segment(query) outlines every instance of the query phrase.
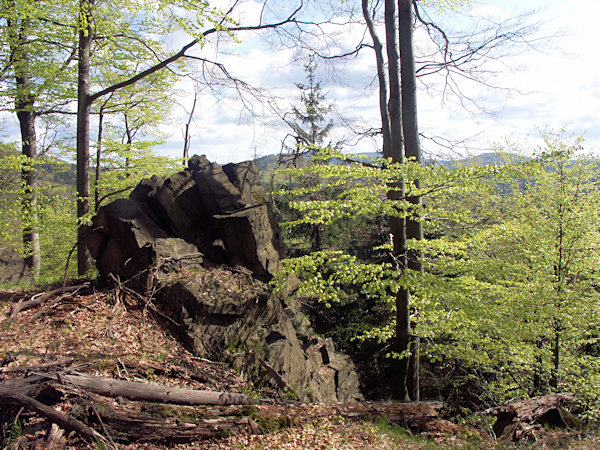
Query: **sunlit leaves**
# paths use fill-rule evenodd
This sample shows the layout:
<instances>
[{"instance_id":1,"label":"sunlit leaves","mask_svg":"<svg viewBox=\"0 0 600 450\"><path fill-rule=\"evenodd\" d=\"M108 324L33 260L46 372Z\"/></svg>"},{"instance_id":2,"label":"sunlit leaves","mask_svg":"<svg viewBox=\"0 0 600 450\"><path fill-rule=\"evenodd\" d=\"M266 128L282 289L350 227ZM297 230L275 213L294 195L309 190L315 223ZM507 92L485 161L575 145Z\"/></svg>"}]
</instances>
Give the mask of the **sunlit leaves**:
<instances>
[{"instance_id":1,"label":"sunlit leaves","mask_svg":"<svg viewBox=\"0 0 600 450\"><path fill-rule=\"evenodd\" d=\"M412 217L418 220L431 220L439 216L449 217L447 211L441 212L429 205L425 206L415 205L406 200L411 196L424 196L429 199L442 191L446 193L459 191L464 195L476 187L478 180L495 172L497 167L461 167L451 168L439 166L423 167L415 162L409 160L403 163L393 163L389 160L379 159L371 161L359 156L343 154L335 149L327 148L315 154L314 159L318 161L329 161L329 164L317 164L302 168L289 168L280 172L299 179L312 177L319 180L319 184L297 186L279 193L289 198L291 207L303 213L302 218L286 224L291 227L306 223L329 225L339 220L361 215L371 217L379 215L401 217ZM337 192L334 198L323 200L314 200L310 195L327 189ZM403 181L406 196L398 200L389 200L389 193L399 189L396 184ZM406 180L420 180L420 188L414 182Z\"/></svg>"},{"instance_id":2,"label":"sunlit leaves","mask_svg":"<svg viewBox=\"0 0 600 450\"><path fill-rule=\"evenodd\" d=\"M473 216L475 227L455 225L446 235L462 243L465 253L459 257L438 256L430 263L429 288L437 291L439 303L434 313L424 308L421 326L428 324L431 332L446 334L446 343L431 348L446 357L451 355L466 364L484 368L495 375L493 386L500 398L541 393L557 382L559 389L579 392L594 415L600 412L599 401L573 382L578 371L590 366L590 356L581 350L599 338L598 329L597 311L600 300L598 293L599 230L596 225L600 219L597 160L578 154L582 140L561 134L545 133L545 146L536 160L511 173L510 169L489 180L488 189L480 191L472 198L447 197L446 203Z\"/></svg>"},{"instance_id":3,"label":"sunlit leaves","mask_svg":"<svg viewBox=\"0 0 600 450\"><path fill-rule=\"evenodd\" d=\"M582 140L560 133L544 133L544 147L533 160L514 163L492 167L421 167L411 162L395 165L383 160L364 161L326 148L318 157L331 163L288 171L297 176L318 175L336 196L314 202L306 197L320 188L294 189L284 192L304 217L289 224L292 228L304 222L328 224L360 216L381 215L416 218L423 221L427 239L408 242L409 248L423 251L425 274L398 270L390 256L381 263L366 263L340 252L325 251L285 262L285 272L294 272L301 280L299 294L318 298L327 304L369 296L388 309L389 320L377 327L362 329L357 338L386 342L394 333L394 292L410 285L415 331L426 343L423 347L424 355L433 361L454 361L480 375L477 381L487 398L499 402L518 395L535 395L548 391L553 383L559 389L575 391L587 405L590 417L600 416L600 402L596 394L600 388L600 379L595 371L600 365L600 304L598 263L600 258L600 193L598 186L600 167L598 160L581 154ZM407 205L406 199L388 200L388 188L402 179L409 193L423 193L424 206ZM390 255L391 244L377 246L376 252ZM411 182L414 178L422 181L419 190Z\"/></svg>"}]
</instances>

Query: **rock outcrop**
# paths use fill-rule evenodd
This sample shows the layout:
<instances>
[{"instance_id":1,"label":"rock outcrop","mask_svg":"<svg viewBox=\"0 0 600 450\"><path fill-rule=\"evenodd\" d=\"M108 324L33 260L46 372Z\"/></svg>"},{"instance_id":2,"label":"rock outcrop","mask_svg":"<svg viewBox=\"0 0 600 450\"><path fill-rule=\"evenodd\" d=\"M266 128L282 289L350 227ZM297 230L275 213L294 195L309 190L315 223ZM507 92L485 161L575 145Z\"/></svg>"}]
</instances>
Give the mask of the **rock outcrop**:
<instances>
[{"instance_id":1,"label":"rock outcrop","mask_svg":"<svg viewBox=\"0 0 600 450\"><path fill-rule=\"evenodd\" d=\"M264 284L243 273L233 273L224 268L197 272L178 280L166 278L157 291L157 299L169 310L170 316L183 325L183 337L196 354L212 360L223 360L259 385L271 385L290 397L304 401L327 402L349 401L362 399L359 386L359 380L353 363L348 356L336 352L330 339L319 338L314 335L307 318L300 313L297 300L289 293L275 294Z\"/></svg>"},{"instance_id":2,"label":"rock outcrop","mask_svg":"<svg viewBox=\"0 0 600 450\"><path fill-rule=\"evenodd\" d=\"M17 252L12 249L0 249L0 281L2 282L15 283L24 282L28 283L33 281L33 277L24 260Z\"/></svg>"},{"instance_id":3,"label":"rock outcrop","mask_svg":"<svg viewBox=\"0 0 600 450\"><path fill-rule=\"evenodd\" d=\"M90 228L87 244L102 276L118 275L123 279L130 279L149 262L146 258L155 258L153 247L155 240L170 238L170 243L178 247L190 244L195 247L194 253L201 253L205 259L215 264L246 267L257 279L266 280L279 268L279 236L269 216L264 193L256 166L251 162L221 166L210 162L203 156L196 155L189 160L188 168L167 178L155 177L144 180L133 190L128 199L120 199L100 208Z\"/></svg>"},{"instance_id":4,"label":"rock outcrop","mask_svg":"<svg viewBox=\"0 0 600 450\"><path fill-rule=\"evenodd\" d=\"M275 294L265 282L280 268L278 228L272 223L257 168L252 162L222 166L209 162L203 155L190 158L187 169L166 178L154 177L142 181L126 199L120 199L100 208L89 230L87 244L102 277L114 276L145 293L151 289L181 328L181 335L197 355L214 360L224 360L258 384L268 384L289 395L304 401L333 402L363 399L354 365L349 357L335 352L332 340L315 337L306 317L301 314L291 289L285 294ZM221 264L230 269L220 269Z\"/></svg>"}]
</instances>

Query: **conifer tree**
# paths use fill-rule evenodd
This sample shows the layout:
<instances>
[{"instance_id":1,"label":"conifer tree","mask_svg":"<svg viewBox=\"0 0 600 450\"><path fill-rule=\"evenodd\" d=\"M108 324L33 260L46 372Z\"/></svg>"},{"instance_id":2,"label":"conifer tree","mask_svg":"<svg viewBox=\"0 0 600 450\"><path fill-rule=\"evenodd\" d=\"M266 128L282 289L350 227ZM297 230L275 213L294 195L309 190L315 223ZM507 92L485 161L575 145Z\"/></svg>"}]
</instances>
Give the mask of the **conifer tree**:
<instances>
[{"instance_id":1,"label":"conifer tree","mask_svg":"<svg viewBox=\"0 0 600 450\"><path fill-rule=\"evenodd\" d=\"M313 56L305 66L305 70L307 83L295 83L300 92L300 108L294 106L292 112L295 120L290 122L290 126L295 134L296 141L299 146L306 148L313 149L324 144L325 139L329 134L333 126L333 120L327 120L326 116L331 110L332 106L324 104L326 97L322 90L320 81L316 79L316 66Z\"/></svg>"},{"instance_id":2,"label":"conifer tree","mask_svg":"<svg viewBox=\"0 0 600 450\"><path fill-rule=\"evenodd\" d=\"M287 122L293 132L295 144L291 151L291 163L295 166L303 164L302 157L308 154L317 154L320 150L334 125L333 120L326 117L333 107L325 103L326 96L321 87L321 83L317 78L316 74L317 66L311 54L308 62L304 67L306 78L306 83L296 83L296 87L300 90L300 105L292 107L292 113L294 120ZM313 224L310 228L312 252L321 250L322 244L321 224ZM319 183L318 179L307 177L299 181L304 187L313 186ZM314 195L311 199L318 199ZM323 197L322 193L317 197Z\"/></svg>"}]
</instances>

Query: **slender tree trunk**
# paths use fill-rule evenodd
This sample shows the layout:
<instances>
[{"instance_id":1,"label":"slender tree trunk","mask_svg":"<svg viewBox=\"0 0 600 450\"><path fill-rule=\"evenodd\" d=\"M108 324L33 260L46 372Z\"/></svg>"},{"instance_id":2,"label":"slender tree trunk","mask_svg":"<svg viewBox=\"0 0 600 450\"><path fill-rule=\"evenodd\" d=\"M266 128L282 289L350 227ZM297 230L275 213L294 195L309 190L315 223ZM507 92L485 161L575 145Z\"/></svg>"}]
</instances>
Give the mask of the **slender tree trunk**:
<instances>
[{"instance_id":1,"label":"slender tree trunk","mask_svg":"<svg viewBox=\"0 0 600 450\"><path fill-rule=\"evenodd\" d=\"M399 45L400 49L402 108L402 121L405 157L413 159L420 165L422 161L419 139L417 116L416 79L413 45L413 23L412 0L398 0ZM418 364L420 342L418 336L411 336L411 359L408 383L409 395L412 400L419 400L419 381ZM421 220L414 220L409 217L406 222L406 229L407 239L423 240L423 228ZM408 269L423 273L422 252L411 248L407 254ZM409 202L416 205L422 205L422 197L417 195L408 197ZM419 186L419 181L415 179L414 184L417 189Z\"/></svg>"},{"instance_id":2,"label":"slender tree trunk","mask_svg":"<svg viewBox=\"0 0 600 450\"><path fill-rule=\"evenodd\" d=\"M538 350L538 354L536 357L537 366L534 367L533 380L533 396L540 395L545 393L543 389L544 385L544 379L543 375L544 373L542 353L543 348L543 344L541 340L537 340L536 345Z\"/></svg>"},{"instance_id":3,"label":"slender tree trunk","mask_svg":"<svg viewBox=\"0 0 600 450\"><path fill-rule=\"evenodd\" d=\"M391 157L391 139L390 122L387 104L388 98L387 80L385 73L385 63L383 53L383 46L376 31L368 6L370 0L362 0L362 7L363 15L373 42L373 46L375 53L379 87L379 107L382 126L383 144L383 155L386 159Z\"/></svg>"},{"instance_id":4,"label":"slender tree trunk","mask_svg":"<svg viewBox=\"0 0 600 450\"><path fill-rule=\"evenodd\" d=\"M553 367L552 374L550 378L550 386L558 391L559 380L561 331L562 331L560 313L563 307L563 288L568 270L566 260L568 259L565 254L565 222L566 220L565 215L568 205L565 200L566 195L565 190L566 179L565 178L564 166L561 162L557 169L558 180L559 198L557 214L558 222L556 250L557 254L557 259L554 264L555 285L555 299L554 303L555 309L554 324L553 328L554 334L554 338L552 344L552 357Z\"/></svg>"},{"instance_id":5,"label":"slender tree trunk","mask_svg":"<svg viewBox=\"0 0 600 450\"><path fill-rule=\"evenodd\" d=\"M403 147L402 118L399 70L399 57L397 43L395 0L385 0L385 11L386 47L388 59L389 94L388 107L390 126L390 147L389 154L395 164L404 162ZM396 318L395 341L393 346L395 353L402 354L408 350L410 333L409 290L401 289L396 296ZM406 225L404 217L390 217L390 229L393 241L393 257L399 271L403 272L406 268L407 243L406 238ZM409 364L408 358L404 356L393 360L392 367L396 378L393 387L393 393L396 398L402 400L408 400L407 379ZM391 186L388 192L388 199L402 202L405 196L403 179Z\"/></svg>"},{"instance_id":6,"label":"slender tree trunk","mask_svg":"<svg viewBox=\"0 0 600 450\"><path fill-rule=\"evenodd\" d=\"M78 99L77 122L77 214L79 222L77 236L78 242L77 246L78 252L78 275L83 276L91 267L89 253L85 244L86 224L82 222L90 211L89 159L89 141L90 125L89 120L91 107L89 82L90 76L90 52L92 37L92 0L80 0L79 9L79 24L78 73Z\"/></svg>"},{"instance_id":7,"label":"slender tree trunk","mask_svg":"<svg viewBox=\"0 0 600 450\"><path fill-rule=\"evenodd\" d=\"M313 246L312 251L315 252L319 251L322 249L321 238L321 229L319 224L314 224L313 229Z\"/></svg>"},{"instance_id":8,"label":"slender tree trunk","mask_svg":"<svg viewBox=\"0 0 600 450\"><path fill-rule=\"evenodd\" d=\"M186 166L189 158L189 150L191 141L190 128L193 117L197 103L198 92L195 88L194 94L194 98L192 108L189 115L188 120L185 126L184 138L183 159L183 163L184 167Z\"/></svg>"},{"instance_id":9,"label":"slender tree trunk","mask_svg":"<svg viewBox=\"0 0 600 450\"><path fill-rule=\"evenodd\" d=\"M20 125L22 144L22 154L27 157L27 161L22 165L21 176L24 186L22 202L23 227L22 232L22 237L24 249L26 254L25 259L25 264L29 269L34 277L38 278L41 263L38 228L37 225L38 220L37 211L37 175L35 167L36 153L36 145L35 116L33 112L33 99L24 103L18 102L17 109L17 115Z\"/></svg>"},{"instance_id":10,"label":"slender tree trunk","mask_svg":"<svg viewBox=\"0 0 600 450\"><path fill-rule=\"evenodd\" d=\"M133 137L129 124L127 113L124 113L124 117L126 136L125 172L125 177L128 178L130 177L131 161L130 156L132 147Z\"/></svg>"},{"instance_id":11,"label":"slender tree trunk","mask_svg":"<svg viewBox=\"0 0 600 450\"><path fill-rule=\"evenodd\" d=\"M99 113L98 134L96 148L96 165L95 169L94 192L94 211L97 212L99 208L100 188L99 184L101 177L102 144L103 134L103 128L104 110L102 106Z\"/></svg>"},{"instance_id":12,"label":"slender tree trunk","mask_svg":"<svg viewBox=\"0 0 600 450\"><path fill-rule=\"evenodd\" d=\"M559 380L560 356L560 327L557 323L555 326L555 332L553 346L553 369L552 376L550 380L550 386L556 391L558 390Z\"/></svg>"},{"instance_id":13,"label":"slender tree trunk","mask_svg":"<svg viewBox=\"0 0 600 450\"><path fill-rule=\"evenodd\" d=\"M15 59L14 67L16 88L15 109L20 128L22 147L22 153L27 159L24 163L21 170L21 177L23 184L23 196L21 201L22 217L22 235L23 249L25 253L25 265L34 277L39 276L41 260L40 256L39 237L37 225L37 176L35 168L37 138L36 138L34 105L35 97L30 90L29 55L25 49L28 38L27 31L28 25L26 21L17 22L7 19L7 26L10 43L10 49Z\"/></svg>"}]
</instances>

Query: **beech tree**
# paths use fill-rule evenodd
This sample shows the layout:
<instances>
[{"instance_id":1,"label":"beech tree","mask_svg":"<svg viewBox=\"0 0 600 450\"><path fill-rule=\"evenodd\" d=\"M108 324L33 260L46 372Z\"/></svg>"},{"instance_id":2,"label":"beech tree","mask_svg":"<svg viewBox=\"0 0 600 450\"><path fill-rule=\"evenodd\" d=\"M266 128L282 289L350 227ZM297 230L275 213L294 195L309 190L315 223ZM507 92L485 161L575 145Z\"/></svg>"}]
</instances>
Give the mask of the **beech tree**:
<instances>
[{"instance_id":1,"label":"beech tree","mask_svg":"<svg viewBox=\"0 0 600 450\"><path fill-rule=\"evenodd\" d=\"M168 158L161 158L152 154L151 148L162 143L160 127L168 123L173 104L173 85L176 80L175 73L168 71L159 71L132 85L110 94L97 103L91 112L98 116L94 186L94 211L100 207L100 199L117 192L127 192L127 187L133 187L143 175L163 174L167 169L175 170ZM133 73L137 63L132 61L121 61L122 66ZM107 71L105 83L109 85L114 76L113 71Z\"/></svg>"},{"instance_id":2,"label":"beech tree","mask_svg":"<svg viewBox=\"0 0 600 450\"><path fill-rule=\"evenodd\" d=\"M427 17L417 2L409 0L389 0L371 3L365 0L361 2L363 16L372 44L366 43L364 39L353 49L336 54L329 49L314 50L316 54L327 60L353 56L365 47L372 47L375 52L383 144L382 151L384 158L390 159L376 165L415 164L420 165L422 161L417 115L416 78L442 73L449 91L462 95L461 91L455 87L459 81L480 82L489 86L481 76L483 62L492 60L502 45L524 40L535 29L526 24L509 21L505 23L491 25L469 34L469 42L464 42L447 33ZM418 289L418 277L423 275L423 221L425 209L422 204L420 179L399 177L389 179L387 197L392 207L373 208L372 211L387 211L392 242L391 258L399 274L404 274L412 282L402 284L395 297L394 354L396 358L396 372L395 394L399 399L419 399L419 369L418 365L419 339L412 329L412 320L420 314L411 302L411 289ZM438 51L419 60L414 52L413 31L417 23L425 30ZM459 0L450 2L425 2L442 12L468 2ZM386 38L382 42L377 33L377 25L383 23ZM329 219L316 215L305 220L331 223ZM303 211L314 211L306 203L298 202L297 206ZM383 9L383 19L377 18L380 5ZM472 99L459 99L466 104ZM319 207L324 207L322 202L314 202ZM381 180L388 179L382 174ZM407 169L407 173L417 173Z\"/></svg>"},{"instance_id":3,"label":"beech tree","mask_svg":"<svg viewBox=\"0 0 600 450\"><path fill-rule=\"evenodd\" d=\"M161 57L159 53L150 51L152 57L147 65L136 73L125 77L121 80L92 94L89 85L90 63L90 49L93 33L101 32L100 24L96 21L93 27L95 6L90 0L79 0L79 58L77 140L77 173L78 217L80 221L78 232L78 274L85 274L90 267L89 256L84 242L86 231L85 224L90 212L89 193L89 152L90 108L95 101L118 90L134 84L152 74L167 67L179 60L196 57L189 52L193 47L202 47L209 35L224 33L231 36L236 32L274 28L289 23L294 23L296 14L303 6L301 2L284 20L266 24L262 23L246 26L232 26L226 14L213 7L207 2L192 5L188 2L143 2L139 5L130 6L129 13L141 20L150 18L152 24L174 22L177 27L191 36L192 40L168 56ZM138 22L130 19L126 23L132 24ZM209 28L205 28L205 22L209 24ZM177 9L183 14L178 16Z\"/></svg>"},{"instance_id":4,"label":"beech tree","mask_svg":"<svg viewBox=\"0 0 600 450\"><path fill-rule=\"evenodd\" d=\"M598 160L582 152L583 139L564 133L543 132L543 144L531 162L512 165L482 180L478 189L468 195L440 195L434 203L444 203L461 216L461 222L449 220L439 223L436 232L444 234L438 247L426 252L425 263L428 269L421 282L430 303L422 312L419 330L432 343L427 352L440 363L456 361L462 366L482 375L474 381L488 401L499 402L518 396L535 396L554 391L572 391L586 404L591 415L597 418L600 412L597 393L600 386L598 341L598 313L599 303L597 263L600 238L597 228L600 200L598 189ZM511 147L499 147L510 152Z\"/></svg>"},{"instance_id":5,"label":"beech tree","mask_svg":"<svg viewBox=\"0 0 600 450\"><path fill-rule=\"evenodd\" d=\"M74 27L68 25L69 7L53 0L34 3L18 0L3 0L0 4L0 21L2 28L0 39L0 96L2 100L2 109L15 112L20 126L21 142L21 152L24 157L21 170L21 175L24 186L21 199L22 211L22 229L23 251L25 262L35 277L39 276L40 264L40 248L38 231L36 158L37 152L36 119L42 115L66 111L65 106L72 94L72 67L75 58L73 34Z\"/></svg>"},{"instance_id":6,"label":"beech tree","mask_svg":"<svg viewBox=\"0 0 600 450\"><path fill-rule=\"evenodd\" d=\"M380 109L383 137L383 157L390 157L393 163L403 163L406 157L421 164L421 154L417 121L416 86L416 78L413 48L413 6L411 0L397 0L398 12L395 0L385 0L384 11L388 73L387 81L384 73L382 45L377 35L367 0L362 1L362 10L375 50L379 83ZM418 338L411 334L411 324L410 287L406 286L398 291L396 301L396 351L399 356L397 371L398 375L396 394L397 398L419 400ZM397 265L399 271L411 270L422 271L421 252L409 248L408 239L423 240L422 222L408 214L404 217L390 216L390 230L393 242L393 258ZM400 181L392 184L388 196L391 200L403 200L407 191L401 178ZM421 204L420 195L409 196L409 201L417 206ZM418 189L419 183L415 181L414 187Z\"/></svg>"}]
</instances>

